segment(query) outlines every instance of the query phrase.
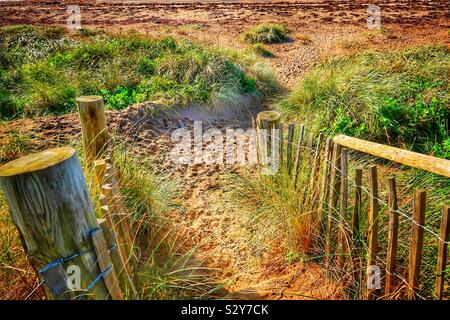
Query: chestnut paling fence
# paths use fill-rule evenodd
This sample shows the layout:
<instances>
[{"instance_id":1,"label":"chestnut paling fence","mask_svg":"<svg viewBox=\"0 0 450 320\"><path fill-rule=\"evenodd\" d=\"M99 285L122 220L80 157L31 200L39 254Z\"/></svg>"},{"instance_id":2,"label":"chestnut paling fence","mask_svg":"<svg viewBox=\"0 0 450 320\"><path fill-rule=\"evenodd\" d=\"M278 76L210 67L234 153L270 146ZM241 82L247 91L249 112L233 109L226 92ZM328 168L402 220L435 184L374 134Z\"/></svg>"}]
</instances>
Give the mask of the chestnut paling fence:
<instances>
[{"instance_id":1,"label":"chestnut paling fence","mask_svg":"<svg viewBox=\"0 0 450 320\"><path fill-rule=\"evenodd\" d=\"M399 195L396 173L401 174L398 165L405 165L415 168L420 172L430 172L445 179L450 178L450 161L342 135L327 139L321 132L317 137L311 134L305 139L305 125L289 124L285 133L283 123L269 121L258 117L253 126L257 132L257 147L258 161L262 167L274 167L270 170L262 171L270 179L287 172L292 180L299 198L299 215L308 216L307 222L316 226L310 237L314 238L312 252L321 254L320 258L331 275L340 280L346 289L347 297L373 299L448 299L448 277L447 256L450 228L449 190L445 190L443 197L427 199L427 190L417 189L413 182ZM380 187L387 183L387 191Z\"/></svg>"}]
</instances>

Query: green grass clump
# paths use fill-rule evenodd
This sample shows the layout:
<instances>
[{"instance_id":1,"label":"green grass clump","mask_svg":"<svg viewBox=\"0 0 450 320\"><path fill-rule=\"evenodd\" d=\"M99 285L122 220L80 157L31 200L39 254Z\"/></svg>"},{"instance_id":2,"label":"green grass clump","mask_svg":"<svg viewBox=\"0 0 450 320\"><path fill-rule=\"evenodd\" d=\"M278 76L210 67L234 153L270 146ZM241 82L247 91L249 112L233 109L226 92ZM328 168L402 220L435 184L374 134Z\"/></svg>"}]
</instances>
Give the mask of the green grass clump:
<instances>
[{"instance_id":1,"label":"green grass clump","mask_svg":"<svg viewBox=\"0 0 450 320\"><path fill-rule=\"evenodd\" d=\"M264 45L258 43L253 45L252 45L249 50L251 52L259 56L266 57L273 57L274 55L271 51L267 49Z\"/></svg>"},{"instance_id":2,"label":"green grass clump","mask_svg":"<svg viewBox=\"0 0 450 320\"><path fill-rule=\"evenodd\" d=\"M266 43L266 44L283 42L283 41L287 40L287 35L289 31L287 27L283 25L279 24L260 24L242 33L242 36L245 42L252 43Z\"/></svg>"},{"instance_id":3,"label":"green grass clump","mask_svg":"<svg viewBox=\"0 0 450 320\"><path fill-rule=\"evenodd\" d=\"M80 30L79 34L66 34L64 30L53 27L45 28L26 26L0 28L0 118L8 118L20 115L30 116L48 113L57 114L69 112L74 109L74 97L81 95L99 94L105 96L106 103L110 108L121 109L132 103L153 100L168 108L175 105L204 104L213 107L219 105L240 103L239 97L244 94L262 96L275 89L275 82L254 58L238 56L236 53L204 47L188 41L177 41L171 37L151 38L132 32L122 35L110 35L98 31Z\"/></svg>"},{"instance_id":4,"label":"green grass clump","mask_svg":"<svg viewBox=\"0 0 450 320\"><path fill-rule=\"evenodd\" d=\"M291 94L278 103L278 108L288 116L306 124L316 132L320 131L329 134L340 133L399 146L445 158L450 158L450 138L448 132L448 120L450 116L450 93L449 89L450 49L443 47L418 47L401 51L389 52L370 51L326 61L311 71Z\"/></svg>"}]
</instances>

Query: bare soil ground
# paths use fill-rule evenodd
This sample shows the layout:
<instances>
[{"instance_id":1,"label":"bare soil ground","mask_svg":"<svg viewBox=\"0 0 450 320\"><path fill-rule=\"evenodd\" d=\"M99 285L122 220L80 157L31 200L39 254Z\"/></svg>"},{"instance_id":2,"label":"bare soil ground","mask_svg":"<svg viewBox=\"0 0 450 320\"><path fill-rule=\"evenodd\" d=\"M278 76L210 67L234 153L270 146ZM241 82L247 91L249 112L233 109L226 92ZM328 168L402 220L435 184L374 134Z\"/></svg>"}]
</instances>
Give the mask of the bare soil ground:
<instances>
[{"instance_id":1,"label":"bare soil ground","mask_svg":"<svg viewBox=\"0 0 450 320\"><path fill-rule=\"evenodd\" d=\"M228 2L211 1L205 2L174 1L170 4L131 1L109 2L67 1L32 1L0 2L0 24L53 24L66 25L66 7L71 4L81 5L83 27L103 27L116 31L131 29L150 34L171 34L177 37L188 38L212 45L242 49L248 47L238 39L238 34L250 26L263 22L286 23L292 31L288 42L267 46L276 56L266 60L274 69L280 81L288 88L294 86L305 72L325 57L359 51L369 48L388 49L402 48L415 45L439 44L450 46L448 2L444 1L407 1L387 2L375 1L382 9L382 25L389 31L384 33L369 32L366 25L367 4L362 2L327 1L314 1L256 2L252 1ZM176 128L185 127L192 131L193 120L185 118L168 120L150 119L141 125L135 126L140 112L138 108L131 108L123 112L109 112L109 122L112 127L126 132L137 155L151 157L160 171L169 178L181 181L182 191L179 201L183 204L181 209L169 213L189 245L198 247L198 259L214 270L213 275L225 283L224 296L231 298L300 299L305 298L328 299L341 297L341 288L326 277L323 270L314 263L285 265L282 252L270 250L256 252L250 241L248 214L231 208L226 189L226 176L231 173L251 172L252 168L220 165L200 165L178 166L170 162L169 154L172 147L171 134ZM80 131L78 116L74 115L17 120L0 128L0 143L7 143L12 129L18 129L32 137L37 150L60 144L66 144L79 139ZM204 122L204 128L217 127L222 130L228 127L249 128L251 116L245 113L234 118L214 119ZM29 276L30 272L25 270L16 274Z\"/></svg>"},{"instance_id":2,"label":"bare soil ground","mask_svg":"<svg viewBox=\"0 0 450 320\"><path fill-rule=\"evenodd\" d=\"M239 40L238 34L253 25L266 22L285 23L291 30L291 41L268 47L276 56L268 61L278 74L280 81L288 87L292 86L301 75L323 57L340 53L342 47L357 49L372 47L389 49L419 44L449 44L450 8L446 0L432 1L414 1L410 0L390 1L372 1L381 8L381 25L389 30L388 35L376 37L367 37L368 2L360 1L322 0L280 1L173 1L168 2L147 0L141 1L50 1L32 0L30 1L10 1L0 2L0 25L19 24L51 24L66 25L68 17L67 9L68 5L79 5L81 12L81 27L105 27L110 30L118 31L131 29L155 35L171 34L223 47L245 48L247 46Z\"/></svg>"}]
</instances>

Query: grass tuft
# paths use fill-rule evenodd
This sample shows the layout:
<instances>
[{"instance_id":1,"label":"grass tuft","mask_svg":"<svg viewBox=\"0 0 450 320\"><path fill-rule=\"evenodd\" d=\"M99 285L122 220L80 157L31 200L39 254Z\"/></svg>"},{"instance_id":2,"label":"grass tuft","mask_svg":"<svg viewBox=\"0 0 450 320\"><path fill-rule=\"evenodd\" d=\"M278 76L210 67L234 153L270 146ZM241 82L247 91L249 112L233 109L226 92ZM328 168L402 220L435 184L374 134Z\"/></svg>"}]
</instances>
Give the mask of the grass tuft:
<instances>
[{"instance_id":1,"label":"grass tuft","mask_svg":"<svg viewBox=\"0 0 450 320\"><path fill-rule=\"evenodd\" d=\"M253 45L249 48L249 51L259 56L264 57L273 57L274 55L271 51L264 46L264 45L258 43Z\"/></svg>"},{"instance_id":2,"label":"grass tuft","mask_svg":"<svg viewBox=\"0 0 450 320\"><path fill-rule=\"evenodd\" d=\"M250 43L262 43L269 44L274 43L278 43L288 40L287 35L289 31L285 25L277 24L260 24L242 33L243 41Z\"/></svg>"}]
</instances>

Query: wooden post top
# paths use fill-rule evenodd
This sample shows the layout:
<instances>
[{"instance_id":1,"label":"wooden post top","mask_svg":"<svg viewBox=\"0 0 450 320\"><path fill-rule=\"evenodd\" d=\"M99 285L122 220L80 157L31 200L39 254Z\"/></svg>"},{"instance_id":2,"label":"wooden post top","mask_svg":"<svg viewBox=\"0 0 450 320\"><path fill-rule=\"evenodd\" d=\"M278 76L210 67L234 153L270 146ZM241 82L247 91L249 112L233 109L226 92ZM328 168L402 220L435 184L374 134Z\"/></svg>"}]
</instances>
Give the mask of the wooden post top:
<instances>
[{"instance_id":1,"label":"wooden post top","mask_svg":"<svg viewBox=\"0 0 450 320\"><path fill-rule=\"evenodd\" d=\"M0 177L7 177L40 170L48 168L66 160L71 157L76 153L75 149L68 147L63 147L57 148L48 149L44 151L26 156L12 161L0 167Z\"/></svg>"},{"instance_id":2,"label":"wooden post top","mask_svg":"<svg viewBox=\"0 0 450 320\"><path fill-rule=\"evenodd\" d=\"M98 102L103 100L103 97L101 96L91 95L89 96L81 96L76 98L77 103L78 102L85 103L94 102Z\"/></svg>"},{"instance_id":3,"label":"wooden post top","mask_svg":"<svg viewBox=\"0 0 450 320\"><path fill-rule=\"evenodd\" d=\"M263 111L258 113L257 118L260 120L266 119L267 120L270 122L271 121L275 121L280 119L280 113L277 111Z\"/></svg>"}]
</instances>

